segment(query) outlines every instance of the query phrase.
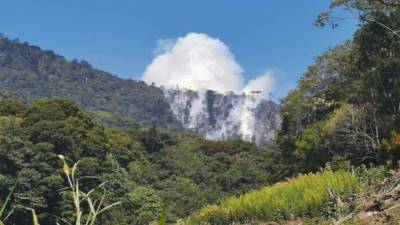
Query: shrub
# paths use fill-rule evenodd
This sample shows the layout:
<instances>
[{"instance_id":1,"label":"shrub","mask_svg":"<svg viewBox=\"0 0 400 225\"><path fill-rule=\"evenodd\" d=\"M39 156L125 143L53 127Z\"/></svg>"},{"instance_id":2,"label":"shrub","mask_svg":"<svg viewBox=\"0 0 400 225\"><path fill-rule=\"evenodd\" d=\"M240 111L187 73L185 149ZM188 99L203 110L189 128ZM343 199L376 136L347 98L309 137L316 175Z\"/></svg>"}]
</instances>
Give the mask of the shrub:
<instances>
[{"instance_id":1,"label":"shrub","mask_svg":"<svg viewBox=\"0 0 400 225\"><path fill-rule=\"evenodd\" d=\"M380 166L368 168L364 165L358 166L360 167L355 168L354 172L356 176L362 185L363 186L367 187L374 186L378 184L384 180L388 172L388 169L384 166Z\"/></svg>"},{"instance_id":2,"label":"shrub","mask_svg":"<svg viewBox=\"0 0 400 225\"><path fill-rule=\"evenodd\" d=\"M346 160L343 156L334 155L336 156L333 156L332 160L326 164L326 167L329 167L331 170L336 171L342 170L345 171L350 171L351 165L350 166L350 161Z\"/></svg>"}]
</instances>

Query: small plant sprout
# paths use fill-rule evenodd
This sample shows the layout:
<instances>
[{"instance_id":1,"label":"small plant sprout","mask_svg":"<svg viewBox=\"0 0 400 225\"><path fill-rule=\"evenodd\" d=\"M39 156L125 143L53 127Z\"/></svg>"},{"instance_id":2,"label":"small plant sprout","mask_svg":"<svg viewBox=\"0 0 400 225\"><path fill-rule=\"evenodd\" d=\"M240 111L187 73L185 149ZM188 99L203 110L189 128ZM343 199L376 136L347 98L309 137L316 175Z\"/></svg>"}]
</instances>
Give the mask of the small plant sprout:
<instances>
[{"instance_id":1,"label":"small plant sprout","mask_svg":"<svg viewBox=\"0 0 400 225\"><path fill-rule=\"evenodd\" d=\"M63 155L58 155L58 158L63 161L63 169L64 173L67 178L70 190L72 194L75 211L75 225L91 225L95 224L95 222L99 215L117 205L121 204L123 202L116 202L106 206L103 206L106 195L106 188L105 190L106 181L86 193L80 190L79 180L75 175L78 167L78 163L75 163L71 169L67 163ZM100 199L93 200L91 196L95 191L100 189L104 190ZM81 205L82 202L86 202L89 207L88 213L84 214ZM70 225L72 225L64 220L63 221ZM38 223L34 225L39 225Z\"/></svg>"}]
</instances>

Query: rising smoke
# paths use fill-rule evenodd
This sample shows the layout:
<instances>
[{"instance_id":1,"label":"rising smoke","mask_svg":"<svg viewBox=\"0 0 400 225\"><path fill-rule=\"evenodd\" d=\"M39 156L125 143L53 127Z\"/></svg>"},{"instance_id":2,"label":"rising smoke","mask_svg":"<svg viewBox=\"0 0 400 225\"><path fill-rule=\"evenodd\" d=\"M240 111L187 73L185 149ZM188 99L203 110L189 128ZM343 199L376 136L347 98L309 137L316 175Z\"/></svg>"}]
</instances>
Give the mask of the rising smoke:
<instances>
[{"instance_id":1,"label":"rising smoke","mask_svg":"<svg viewBox=\"0 0 400 225\"><path fill-rule=\"evenodd\" d=\"M158 46L155 52L156 56L150 65L148 65L143 75L142 80L164 87L166 97L170 100L171 108L184 125L188 128L193 129L200 127L206 122L208 126L205 136L210 139L223 139L228 136L236 129L241 138L247 140L251 140L255 134L255 127L257 122L255 116L255 109L262 100L267 98L269 93L273 91L274 85L274 80L271 72L267 72L251 80L246 83L243 74L243 69L236 61L234 56L226 45L220 40L201 33L190 33L185 36L175 39L167 39L158 41ZM206 121L209 116L210 105L206 101L206 90L212 90L224 94L231 92L235 93L238 97L233 97L231 101L233 107L228 111L228 115L211 125ZM172 91L171 90L180 90L189 89L197 92L196 96L190 96L184 91L180 92ZM251 94L255 91L260 91L262 94ZM185 111L189 111L189 115L181 114ZM221 105L214 105L213 107L221 107Z\"/></svg>"}]
</instances>

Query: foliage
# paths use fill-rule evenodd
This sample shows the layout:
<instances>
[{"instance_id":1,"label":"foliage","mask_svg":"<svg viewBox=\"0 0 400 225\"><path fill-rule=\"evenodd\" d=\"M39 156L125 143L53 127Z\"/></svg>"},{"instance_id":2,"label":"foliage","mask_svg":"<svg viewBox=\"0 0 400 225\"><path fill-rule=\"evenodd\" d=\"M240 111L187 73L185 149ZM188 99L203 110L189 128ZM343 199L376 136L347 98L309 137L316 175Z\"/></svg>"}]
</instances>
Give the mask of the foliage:
<instances>
[{"instance_id":1,"label":"foliage","mask_svg":"<svg viewBox=\"0 0 400 225\"><path fill-rule=\"evenodd\" d=\"M356 19L364 23L374 23L389 32L394 36L400 37L400 35L395 27L390 26L390 24L386 24L381 16L397 14L400 8L400 2L397 0L333 0L330 5L330 10L326 12L322 12L318 17L315 24L319 26L324 26L329 25L333 28L338 27L338 21L349 18ZM345 15L343 11L347 13Z\"/></svg>"},{"instance_id":2,"label":"foliage","mask_svg":"<svg viewBox=\"0 0 400 225\"><path fill-rule=\"evenodd\" d=\"M353 165L357 166L362 164L369 165L370 163L384 165L388 161L392 161L392 166L396 166L398 158L396 147L391 145L391 140L395 142L396 136L391 130L397 130L400 125L400 93L398 87L400 80L398 74L400 63L399 59L400 43L396 33L400 25L400 3L396 0L386 0L382 1L368 0L333 0L329 12L321 14L317 21L321 25L327 25L331 19L338 19L334 9L340 8L361 20L360 28L355 33L353 39L330 49L317 58L314 65L310 66L300 80L297 88L289 93L282 101L283 124L277 138L277 148L280 152L279 160L281 164L290 165L285 174L291 175L300 172L316 171L332 160L335 155L342 157Z\"/></svg>"},{"instance_id":3,"label":"foliage","mask_svg":"<svg viewBox=\"0 0 400 225\"><path fill-rule=\"evenodd\" d=\"M232 197L223 201L217 206L208 206L193 214L190 218L191 223L209 222L214 225L216 220L221 222L220 224L229 224L234 221L239 222L243 222L251 220L256 220L269 221L283 219L289 219L293 217L304 216L315 216L320 214L323 209L324 204L330 200L328 189L337 195L341 196L350 194L356 191L358 184L357 178L348 172L334 172L326 171L321 173L305 175L301 175L294 179L284 182L278 183L272 186L266 187L258 191L251 192L237 197Z\"/></svg>"},{"instance_id":4,"label":"foliage","mask_svg":"<svg viewBox=\"0 0 400 225\"><path fill-rule=\"evenodd\" d=\"M346 160L345 158L341 156L335 155L334 157L333 155L332 161L331 161L326 164L326 168L328 168L334 171L341 171L339 170L346 171L350 171L351 167L350 161Z\"/></svg>"},{"instance_id":5,"label":"foliage","mask_svg":"<svg viewBox=\"0 0 400 225\"><path fill-rule=\"evenodd\" d=\"M362 185L366 187L369 187L374 186L383 181L384 179L387 175L389 171L388 170L385 166L381 166L368 168L364 165L361 166L356 168L354 172L357 177Z\"/></svg>"},{"instance_id":6,"label":"foliage","mask_svg":"<svg viewBox=\"0 0 400 225\"><path fill-rule=\"evenodd\" d=\"M161 213L165 212L168 222L187 216L192 211L200 208L205 204L215 203L224 196L239 194L269 183L272 179L269 172L272 165L271 152L246 142L240 141L218 142L203 140L184 132L178 133L155 127L125 130L115 128L107 129L96 123L91 117L70 101L61 99L47 99L25 106L17 113L13 110L4 112L0 119L0 196L6 196L17 175L21 175L12 202L14 213L8 218L8 224L31 224L31 212L25 208L33 208L41 225L53 225L56 221L54 214L74 223L76 213L69 192L58 193L64 186L63 172L58 161L54 160L60 154L64 156L66 163L79 161L79 168L76 172L83 192L89 193L88 187L96 187L105 182L104 186L109 192L105 204L122 201L122 205L114 207L107 214L96 217L99 224L141 224L158 220ZM11 101L0 101L0 108L8 106Z\"/></svg>"},{"instance_id":7,"label":"foliage","mask_svg":"<svg viewBox=\"0 0 400 225\"><path fill-rule=\"evenodd\" d=\"M382 144L383 150L388 153L387 154L391 156L391 160L395 163L398 163L398 160L400 160L400 134L394 130L392 130L391 133L390 137L387 139L383 139Z\"/></svg>"},{"instance_id":8,"label":"foliage","mask_svg":"<svg viewBox=\"0 0 400 225\"><path fill-rule=\"evenodd\" d=\"M124 197L124 207L128 208L132 215L135 220L133 221L129 221L129 224L135 225L146 224L153 221L160 216L163 212L164 207L161 199L153 189L144 187L137 187L133 192L127 193Z\"/></svg>"},{"instance_id":9,"label":"foliage","mask_svg":"<svg viewBox=\"0 0 400 225\"><path fill-rule=\"evenodd\" d=\"M261 150L251 144L240 141L226 142L218 142L203 140L190 140L161 150L159 159L157 164L162 165L165 171L161 174L158 184L161 190L161 195L171 203L166 206L180 218L206 204L215 202L222 196L240 194L255 188L259 185L269 183L271 177L268 171L268 166L269 155L265 150ZM164 179L163 176L173 177L173 179Z\"/></svg>"}]
</instances>

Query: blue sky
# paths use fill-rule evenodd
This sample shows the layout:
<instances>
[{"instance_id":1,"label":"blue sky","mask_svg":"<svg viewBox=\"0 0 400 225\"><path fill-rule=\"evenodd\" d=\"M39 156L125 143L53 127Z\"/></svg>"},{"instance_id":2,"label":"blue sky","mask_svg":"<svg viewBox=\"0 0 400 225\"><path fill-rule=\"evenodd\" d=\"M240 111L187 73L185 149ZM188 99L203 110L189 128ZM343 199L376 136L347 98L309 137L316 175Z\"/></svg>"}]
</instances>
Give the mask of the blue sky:
<instances>
[{"instance_id":1,"label":"blue sky","mask_svg":"<svg viewBox=\"0 0 400 225\"><path fill-rule=\"evenodd\" d=\"M287 89L293 87L299 77L313 61L313 58L329 47L339 43L351 37L357 27L354 21L346 21L338 28L334 30L328 28L322 29L311 25L317 15L328 7L330 0L266 0L262 1L216 0L140 0L22 0L3 0L0 10L0 33L13 38L19 38L46 49L51 49L69 59L75 58L87 60L96 67L110 72L124 78L140 79L147 66L153 61L157 40L182 37L191 32L204 33L211 37L220 39L235 56L236 61L242 66L245 79L249 80L269 69L275 70L274 76L277 81L276 96L281 97L286 93Z\"/></svg>"}]
</instances>

